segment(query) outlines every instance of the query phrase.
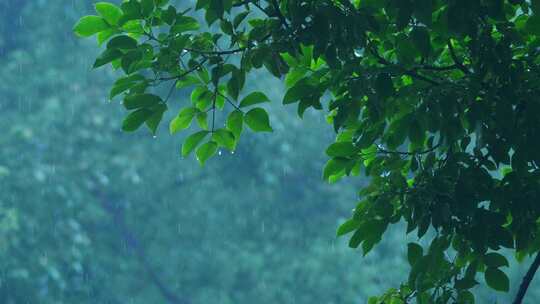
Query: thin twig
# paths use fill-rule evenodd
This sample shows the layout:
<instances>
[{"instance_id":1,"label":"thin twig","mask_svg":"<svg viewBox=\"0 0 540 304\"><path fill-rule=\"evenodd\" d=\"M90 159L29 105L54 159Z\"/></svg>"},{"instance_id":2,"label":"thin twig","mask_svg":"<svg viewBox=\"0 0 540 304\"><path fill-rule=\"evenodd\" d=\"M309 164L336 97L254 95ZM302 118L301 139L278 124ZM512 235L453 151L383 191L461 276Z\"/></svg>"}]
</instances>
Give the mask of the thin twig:
<instances>
[{"instance_id":1,"label":"thin twig","mask_svg":"<svg viewBox=\"0 0 540 304\"><path fill-rule=\"evenodd\" d=\"M158 80L162 81L166 81L175 79L179 80L191 73L199 69L207 60L206 58L192 68L179 75L176 76L166 77L159 78Z\"/></svg>"},{"instance_id":2,"label":"thin twig","mask_svg":"<svg viewBox=\"0 0 540 304\"><path fill-rule=\"evenodd\" d=\"M466 74L470 74L471 73L463 64L458 58L452 44L450 39L449 39L447 44L448 46L449 52L452 59L458 68Z\"/></svg>"},{"instance_id":3,"label":"thin twig","mask_svg":"<svg viewBox=\"0 0 540 304\"><path fill-rule=\"evenodd\" d=\"M426 150L420 151L407 152L401 151L392 151L386 150L378 146L378 153L391 154L406 155L410 155L414 156L422 154L426 154L431 152L437 149L440 145L439 143L431 148Z\"/></svg>"},{"instance_id":4,"label":"thin twig","mask_svg":"<svg viewBox=\"0 0 540 304\"><path fill-rule=\"evenodd\" d=\"M243 113L243 111L226 96L220 93L220 92L216 93L220 96L221 96L230 104L237 110L238 110Z\"/></svg>"},{"instance_id":5,"label":"thin twig","mask_svg":"<svg viewBox=\"0 0 540 304\"><path fill-rule=\"evenodd\" d=\"M434 80L419 74L413 70L411 70L403 69L403 73L412 77L423 81L431 84L435 86L441 85L442 84ZM394 65L394 64L388 61L377 52L373 47L369 47L369 50L371 54L375 57L376 57L380 64L386 65L389 66Z\"/></svg>"}]
</instances>

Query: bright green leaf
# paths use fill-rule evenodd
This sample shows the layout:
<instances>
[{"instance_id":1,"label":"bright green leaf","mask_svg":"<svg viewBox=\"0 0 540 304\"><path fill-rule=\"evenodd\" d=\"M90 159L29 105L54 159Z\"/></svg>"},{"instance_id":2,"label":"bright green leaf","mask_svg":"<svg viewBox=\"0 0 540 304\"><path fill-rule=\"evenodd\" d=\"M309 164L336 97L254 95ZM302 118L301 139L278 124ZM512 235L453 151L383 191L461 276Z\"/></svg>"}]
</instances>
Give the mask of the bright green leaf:
<instances>
[{"instance_id":1,"label":"bright green leaf","mask_svg":"<svg viewBox=\"0 0 540 304\"><path fill-rule=\"evenodd\" d=\"M181 130L187 129L190 125L195 115L198 111L199 110L194 107L187 107L183 109L179 112L179 113L171 122L169 126L170 133L173 134Z\"/></svg>"},{"instance_id":2,"label":"bright green leaf","mask_svg":"<svg viewBox=\"0 0 540 304\"><path fill-rule=\"evenodd\" d=\"M242 112L238 110L234 110L236 111L231 112L228 117L226 123L226 125L227 129L233 133L236 139L238 139L239 138L243 128L243 122L244 116Z\"/></svg>"},{"instance_id":3,"label":"bright green leaf","mask_svg":"<svg viewBox=\"0 0 540 304\"><path fill-rule=\"evenodd\" d=\"M94 16L86 16L81 18L76 24L73 29L76 34L81 37L88 37L110 28L105 19L99 16Z\"/></svg>"},{"instance_id":4,"label":"bright green leaf","mask_svg":"<svg viewBox=\"0 0 540 304\"><path fill-rule=\"evenodd\" d=\"M200 163L202 165L211 157L217 152L218 145L214 142L210 141L210 142L205 143L198 148L197 147L196 153L197 159Z\"/></svg>"},{"instance_id":5,"label":"bright green leaf","mask_svg":"<svg viewBox=\"0 0 540 304\"><path fill-rule=\"evenodd\" d=\"M239 107L245 107L261 103L267 102L271 101L269 99L264 93L260 92L253 92L242 99L240 103Z\"/></svg>"},{"instance_id":6,"label":"bright green leaf","mask_svg":"<svg viewBox=\"0 0 540 304\"><path fill-rule=\"evenodd\" d=\"M184 141L181 151L182 156L184 157L190 154L199 144L210 132L208 131L203 130L190 135Z\"/></svg>"},{"instance_id":7,"label":"bright green leaf","mask_svg":"<svg viewBox=\"0 0 540 304\"><path fill-rule=\"evenodd\" d=\"M264 109L260 108L254 108L246 113L244 118L244 122L248 125L249 128L256 132L272 132L273 130L270 125L269 117L267 113Z\"/></svg>"},{"instance_id":8,"label":"bright green leaf","mask_svg":"<svg viewBox=\"0 0 540 304\"><path fill-rule=\"evenodd\" d=\"M113 25L117 25L119 20L123 14L121 9L117 6L111 3L105 2L99 2L95 4L95 8L99 15L103 17L109 24Z\"/></svg>"}]
</instances>

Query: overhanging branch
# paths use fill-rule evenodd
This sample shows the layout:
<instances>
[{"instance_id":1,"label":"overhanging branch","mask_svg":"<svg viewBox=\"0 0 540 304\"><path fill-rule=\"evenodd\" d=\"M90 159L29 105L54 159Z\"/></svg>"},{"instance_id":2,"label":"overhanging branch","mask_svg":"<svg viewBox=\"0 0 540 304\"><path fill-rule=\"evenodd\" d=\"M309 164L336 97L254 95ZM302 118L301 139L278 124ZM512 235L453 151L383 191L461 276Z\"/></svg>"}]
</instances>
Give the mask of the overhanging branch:
<instances>
[{"instance_id":1,"label":"overhanging branch","mask_svg":"<svg viewBox=\"0 0 540 304\"><path fill-rule=\"evenodd\" d=\"M523 279L515 298L513 302L513 304L521 304L524 298L530 284L536 272L540 266L540 253L538 253Z\"/></svg>"}]
</instances>

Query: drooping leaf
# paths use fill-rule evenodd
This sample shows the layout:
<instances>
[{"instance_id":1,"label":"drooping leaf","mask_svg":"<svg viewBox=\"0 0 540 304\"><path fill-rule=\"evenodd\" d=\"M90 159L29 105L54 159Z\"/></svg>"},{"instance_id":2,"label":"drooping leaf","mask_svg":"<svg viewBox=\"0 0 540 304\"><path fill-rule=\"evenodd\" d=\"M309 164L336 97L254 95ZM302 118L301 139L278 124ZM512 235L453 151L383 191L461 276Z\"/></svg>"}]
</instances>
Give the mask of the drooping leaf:
<instances>
[{"instance_id":1,"label":"drooping leaf","mask_svg":"<svg viewBox=\"0 0 540 304\"><path fill-rule=\"evenodd\" d=\"M205 130L203 130L190 135L185 139L183 144L182 145L181 153L183 157L184 157L190 154L200 143L210 132Z\"/></svg>"},{"instance_id":2,"label":"drooping leaf","mask_svg":"<svg viewBox=\"0 0 540 304\"><path fill-rule=\"evenodd\" d=\"M496 268L490 267L488 267L485 272L485 278L486 282L489 286L495 290L499 291L508 292L509 290L509 284L510 286L509 280L505 273L500 270Z\"/></svg>"},{"instance_id":3,"label":"drooping leaf","mask_svg":"<svg viewBox=\"0 0 540 304\"><path fill-rule=\"evenodd\" d=\"M341 236L349 233L355 230L360 226L360 222L358 220L354 219L350 219L340 225L337 231L337 236Z\"/></svg>"},{"instance_id":4,"label":"drooping leaf","mask_svg":"<svg viewBox=\"0 0 540 304\"><path fill-rule=\"evenodd\" d=\"M212 140L218 144L218 145L227 149L233 152L236 146L236 141L234 136L232 132L228 130L224 129L218 129L213 132L212 136Z\"/></svg>"},{"instance_id":5,"label":"drooping leaf","mask_svg":"<svg viewBox=\"0 0 540 304\"><path fill-rule=\"evenodd\" d=\"M201 146L197 148L196 153L197 159L200 163L202 165L211 157L217 152L218 145L214 142L210 141L201 145Z\"/></svg>"},{"instance_id":6,"label":"drooping leaf","mask_svg":"<svg viewBox=\"0 0 540 304\"><path fill-rule=\"evenodd\" d=\"M234 134L235 138L239 138L243 128L244 115L241 111L237 110L231 112L228 117L226 122L226 126L228 130L232 132Z\"/></svg>"},{"instance_id":7,"label":"drooping leaf","mask_svg":"<svg viewBox=\"0 0 540 304\"><path fill-rule=\"evenodd\" d=\"M146 121L146 125L155 136L159 125L167 108L166 104L162 103L159 104L151 108L151 109L153 113Z\"/></svg>"},{"instance_id":8,"label":"drooping leaf","mask_svg":"<svg viewBox=\"0 0 540 304\"><path fill-rule=\"evenodd\" d=\"M190 125L197 112L198 114L198 110L194 107L187 107L183 109L179 112L179 113L171 122L169 128L171 134L174 134L179 131L182 130L189 128Z\"/></svg>"},{"instance_id":9,"label":"drooping leaf","mask_svg":"<svg viewBox=\"0 0 540 304\"><path fill-rule=\"evenodd\" d=\"M153 111L147 108L142 108L130 113L124 120L122 124L122 130L128 132L132 132L138 129L145 121L151 117L154 113Z\"/></svg>"}]
</instances>

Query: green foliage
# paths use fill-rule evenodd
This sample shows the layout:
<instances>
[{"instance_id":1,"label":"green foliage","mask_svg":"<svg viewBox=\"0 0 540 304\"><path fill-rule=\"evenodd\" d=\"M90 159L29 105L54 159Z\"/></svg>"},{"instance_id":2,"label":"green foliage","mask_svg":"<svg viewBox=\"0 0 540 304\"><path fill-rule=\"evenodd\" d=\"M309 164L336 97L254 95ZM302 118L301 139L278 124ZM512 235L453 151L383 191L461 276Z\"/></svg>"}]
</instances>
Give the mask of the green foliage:
<instances>
[{"instance_id":1,"label":"green foliage","mask_svg":"<svg viewBox=\"0 0 540 304\"><path fill-rule=\"evenodd\" d=\"M538 253L540 246L538 239L540 160L538 140L540 118L538 53L539 11L536 1L439 1L435 0L379 1L241 1L201 0L185 11L163 1L130 0L122 2L120 18L118 9L109 4L111 13L84 17L73 27L76 34L85 37L97 34L99 43L107 41L107 48L96 60L95 67L108 64L126 75L115 82L110 97L122 94L127 109L136 109L124 119L123 130L133 131L145 122L155 133L170 100L169 95L160 101L147 92L163 84L192 89L191 100L198 113L180 115L171 122L171 133L188 128L195 115L200 130L186 137L181 149L184 157L194 150L201 164L216 153L218 145L234 149L245 124L254 132L273 131L267 111L257 106L244 113L242 108L268 101L261 91L251 93L238 102L248 75L262 68L277 78L284 76L287 87L282 104L295 105L300 118L310 108L328 111L327 119L337 134L336 141L326 150L330 158L323 171L323 178L333 183L347 175L365 174L371 182L360 191L362 197L349 220L338 229L338 235L353 233L348 246L362 249L365 255L381 241L386 230L393 224L405 222L409 233L430 241L425 251L410 243L407 252L411 268L408 281L378 297L371 298L369 303L403 303L415 299L417 303L448 303L456 299L466 303L475 301L470 291L482 271L488 286L498 291L509 291L510 280L499 268L508 265L507 259L495 253L503 248L511 250L519 257ZM207 26L200 26L193 13L202 12ZM229 133L216 127L223 120ZM202 142L211 133L210 142Z\"/></svg>"}]
</instances>

